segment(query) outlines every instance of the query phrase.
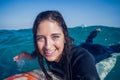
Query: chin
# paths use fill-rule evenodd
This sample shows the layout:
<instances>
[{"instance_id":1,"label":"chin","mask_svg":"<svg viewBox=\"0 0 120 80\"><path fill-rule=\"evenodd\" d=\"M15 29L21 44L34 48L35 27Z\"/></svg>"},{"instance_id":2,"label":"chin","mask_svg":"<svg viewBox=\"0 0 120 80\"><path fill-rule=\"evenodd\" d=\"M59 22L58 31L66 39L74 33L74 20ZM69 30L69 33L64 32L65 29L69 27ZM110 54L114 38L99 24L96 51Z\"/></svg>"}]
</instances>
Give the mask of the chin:
<instances>
[{"instance_id":1,"label":"chin","mask_svg":"<svg viewBox=\"0 0 120 80\"><path fill-rule=\"evenodd\" d=\"M46 58L47 61L52 62L56 60L57 59L51 58Z\"/></svg>"}]
</instances>

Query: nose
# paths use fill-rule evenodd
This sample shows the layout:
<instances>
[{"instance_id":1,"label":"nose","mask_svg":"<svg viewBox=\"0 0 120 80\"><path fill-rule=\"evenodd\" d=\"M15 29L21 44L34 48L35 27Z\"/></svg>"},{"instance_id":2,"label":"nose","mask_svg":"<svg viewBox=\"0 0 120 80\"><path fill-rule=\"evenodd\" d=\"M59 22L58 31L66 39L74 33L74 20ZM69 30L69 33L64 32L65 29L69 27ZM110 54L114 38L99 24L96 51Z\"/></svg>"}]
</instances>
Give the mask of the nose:
<instances>
[{"instance_id":1,"label":"nose","mask_svg":"<svg viewBox=\"0 0 120 80\"><path fill-rule=\"evenodd\" d=\"M53 41L51 39L47 39L45 43L45 48L46 50L50 50L51 46L52 48Z\"/></svg>"}]
</instances>

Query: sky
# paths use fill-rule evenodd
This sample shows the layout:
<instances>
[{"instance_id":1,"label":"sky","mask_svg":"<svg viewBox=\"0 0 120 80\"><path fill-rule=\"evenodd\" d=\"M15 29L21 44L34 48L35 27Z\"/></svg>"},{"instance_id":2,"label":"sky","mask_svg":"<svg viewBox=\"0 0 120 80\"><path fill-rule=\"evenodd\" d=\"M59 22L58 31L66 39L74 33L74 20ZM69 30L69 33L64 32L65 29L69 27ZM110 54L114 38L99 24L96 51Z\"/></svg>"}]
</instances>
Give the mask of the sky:
<instances>
[{"instance_id":1,"label":"sky","mask_svg":"<svg viewBox=\"0 0 120 80\"><path fill-rule=\"evenodd\" d=\"M58 10L63 16L68 27L73 27L83 25L91 26L94 25L102 25L112 27L119 27L120 29L120 0L0 0L0 29L21 29L32 28L33 24L34 21L36 17L40 12L48 10Z\"/></svg>"}]
</instances>

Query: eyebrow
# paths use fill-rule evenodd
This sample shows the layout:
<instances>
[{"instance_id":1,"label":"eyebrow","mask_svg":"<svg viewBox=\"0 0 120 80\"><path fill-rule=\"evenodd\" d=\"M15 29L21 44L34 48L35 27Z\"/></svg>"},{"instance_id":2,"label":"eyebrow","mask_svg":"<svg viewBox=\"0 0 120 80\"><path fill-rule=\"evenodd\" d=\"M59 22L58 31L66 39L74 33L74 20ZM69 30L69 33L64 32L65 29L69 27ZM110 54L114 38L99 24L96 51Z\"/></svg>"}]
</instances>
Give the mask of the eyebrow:
<instances>
[{"instance_id":1,"label":"eyebrow","mask_svg":"<svg viewBox=\"0 0 120 80\"><path fill-rule=\"evenodd\" d=\"M38 38L42 37L42 35L36 35L36 38Z\"/></svg>"},{"instance_id":2,"label":"eyebrow","mask_svg":"<svg viewBox=\"0 0 120 80\"><path fill-rule=\"evenodd\" d=\"M53 33L52 35L54 36L55 35L62 35L59 33Z\"/></svg>"}]
</instances>

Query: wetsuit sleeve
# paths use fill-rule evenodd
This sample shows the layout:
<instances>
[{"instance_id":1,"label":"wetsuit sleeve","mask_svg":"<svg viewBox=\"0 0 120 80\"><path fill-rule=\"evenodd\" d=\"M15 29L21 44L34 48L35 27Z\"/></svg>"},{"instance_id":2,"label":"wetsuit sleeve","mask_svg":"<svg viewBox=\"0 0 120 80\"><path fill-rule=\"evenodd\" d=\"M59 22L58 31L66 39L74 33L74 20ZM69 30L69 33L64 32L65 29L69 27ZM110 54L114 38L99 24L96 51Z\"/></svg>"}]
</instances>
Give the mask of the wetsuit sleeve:
<instances>
[{"instance_id":1,"label":"wetsuit sleeve","mask_svg":"<svg viewBox=\"0 0 120 80\"><path fill-rule=\"evenodd\" d=\"M72 73L73 77L73 80L100 80L100 79L97 72L95 65L94 58L93 59L92 55L88 54L90 53L84 49L80 48L78 49L73 52L72 63L72 71L73 75Z\"/></svg>"}]
</instances>

